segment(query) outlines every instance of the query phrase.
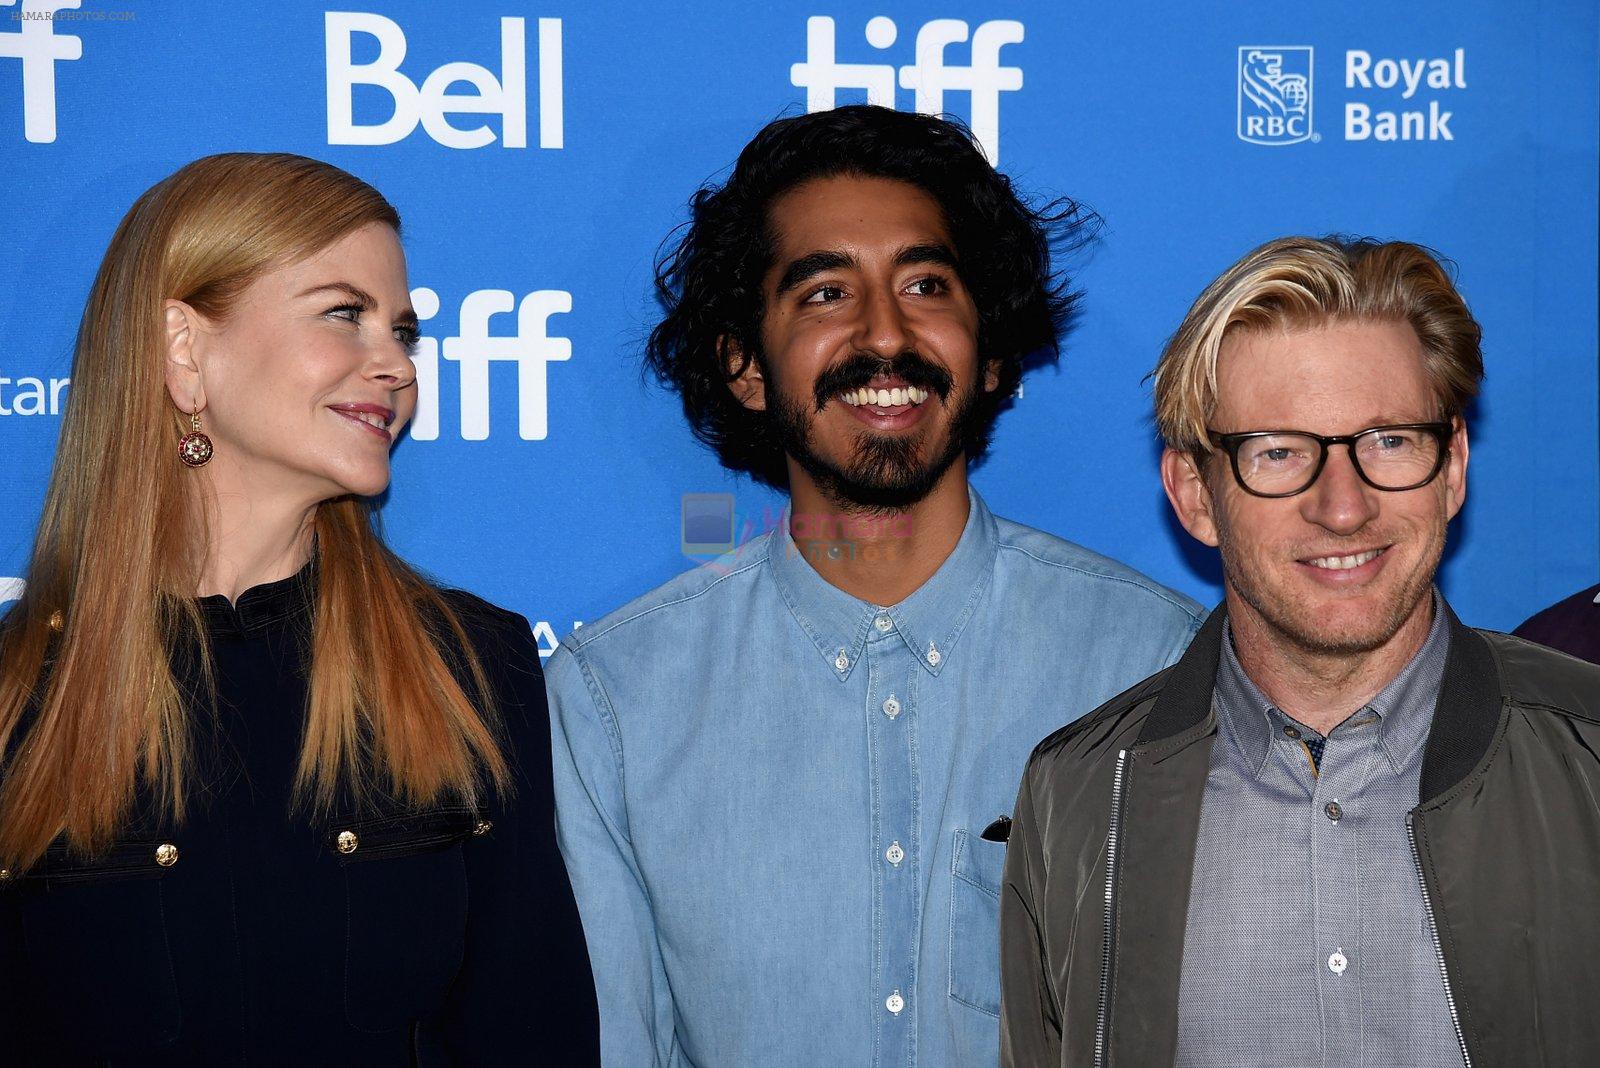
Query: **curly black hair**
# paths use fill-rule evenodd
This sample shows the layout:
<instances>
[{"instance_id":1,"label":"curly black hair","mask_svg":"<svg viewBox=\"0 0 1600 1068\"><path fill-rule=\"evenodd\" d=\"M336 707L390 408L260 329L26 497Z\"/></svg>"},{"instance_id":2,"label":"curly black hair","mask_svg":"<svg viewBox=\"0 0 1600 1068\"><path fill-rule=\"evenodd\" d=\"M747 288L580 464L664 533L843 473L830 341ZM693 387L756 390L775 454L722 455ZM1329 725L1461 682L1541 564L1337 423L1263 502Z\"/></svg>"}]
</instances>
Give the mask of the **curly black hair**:
<instances>
[{"instance_id":1,"label":"curly black hair","mask_svg":"<svg viewBox=\"0 0 1600 1068\"><path fill-rule=\"evenodd\" d=\"M747 410L727 387L752 359L759 359L763 306L762 281L775 253L768 209L776 198L807 180L842 175L895 179L921 188L940 205L955 247L958 272L980 316L977 343L981 361L998 365L999 387L984 395L967 435L965 454L974 463L985 454L999 412L1017 388L1026 363L1055 361L1078 299L1063 275L1052 270L1052 254L1091 242L1100 221L1094 214L1066 197L1033 207L985 158L960 121L868 105L851 105L824 112L783 118L767 124L743 150L725 184L700 188L690 200L690 220L665 245L655 264L656 290L666 313L647 339L646 367L665 386L678 392L694 435L717 452L723 465L781 489L788 485L787 465L770 413ZM722 347L731 340L743 356L731 374Z\"/></svg>"}]
</instances>

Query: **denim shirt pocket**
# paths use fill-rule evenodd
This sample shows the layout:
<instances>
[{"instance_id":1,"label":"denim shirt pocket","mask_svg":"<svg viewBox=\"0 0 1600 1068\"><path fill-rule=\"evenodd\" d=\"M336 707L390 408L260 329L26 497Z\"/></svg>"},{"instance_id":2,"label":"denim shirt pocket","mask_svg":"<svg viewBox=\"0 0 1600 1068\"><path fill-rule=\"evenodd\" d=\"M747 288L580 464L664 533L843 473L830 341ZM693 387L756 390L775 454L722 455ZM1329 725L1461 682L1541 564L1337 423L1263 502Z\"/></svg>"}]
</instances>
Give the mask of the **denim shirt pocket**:
<instances>
[{"instance_id":1,"label":"denim shirt pocket","mask_svg":"<svg viewBox=\"0 0 1600 1068\"><path fill-rule=\"evenodd\" d=\"M462 842L489 829L489 825L464 806L336 821L327 833L326 846L343 868L346 902L346 935L344 997L347 1022L356 1030L372 1033L400 1029L439 1008L463 960L468 897Z\"/></svg>"},{"instance_id":2,"label":"denim shirt pocket","mask_svg":"<svg viewBox=\"0 0 1600 1068\"><path fill-rule=\"evenodd\" d=\"M180 853L175 841L125 839L88 859L55 844L31 871L0 883L0 907L16 907L21 917L28 983L50 1015L39 1026L53 1035L46 1040L66 1052L98 1058L153 1052L175 1039L183 1022L166 920L165 881L175 875Z\"/></svg>"},{"instance_id":3,"label":"denim shirt pocket","mask_svg":"<svg viewBox=\"0 0 1600 1068\"><path fill-rule=\"evenodd\" d=\"M949 943L950 968L949 997L985 1014L998 1018L1000 1007L999 941L999 896L1006 850L1005 844L987 841L963 828L955 832L951 880Z\"/></svg>"}]
</instances>

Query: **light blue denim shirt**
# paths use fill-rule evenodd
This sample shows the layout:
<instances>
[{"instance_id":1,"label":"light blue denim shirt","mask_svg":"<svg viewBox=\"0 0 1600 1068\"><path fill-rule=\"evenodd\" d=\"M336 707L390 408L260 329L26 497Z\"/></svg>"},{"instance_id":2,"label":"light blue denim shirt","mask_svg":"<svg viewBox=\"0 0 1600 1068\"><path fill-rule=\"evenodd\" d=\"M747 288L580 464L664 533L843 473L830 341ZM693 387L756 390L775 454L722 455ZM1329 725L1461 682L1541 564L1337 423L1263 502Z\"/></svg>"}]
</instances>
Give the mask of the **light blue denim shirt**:
<instances>
[{"instance_id":1,"label":"light blue denim shirt","mask_svg":"<svg viewBox=\"0 0 1600 1068\"><path fill-rule=\"evenodd\" d=\"M617 1066L988 1065L998 1060L998 897L1005 847L979 834L1011 806L1027 755L1040 738L1175 660L1202 621L1200 606L1118 563L1041 532L995 518L974 492L964 534L937 573L901 604L879 609L822 580L783 528L750 543L742 552L688 573L566 638L545 666L551 702L559 836L582 914L598 990L604 1063Z\"/></svg>"}]
</instances>

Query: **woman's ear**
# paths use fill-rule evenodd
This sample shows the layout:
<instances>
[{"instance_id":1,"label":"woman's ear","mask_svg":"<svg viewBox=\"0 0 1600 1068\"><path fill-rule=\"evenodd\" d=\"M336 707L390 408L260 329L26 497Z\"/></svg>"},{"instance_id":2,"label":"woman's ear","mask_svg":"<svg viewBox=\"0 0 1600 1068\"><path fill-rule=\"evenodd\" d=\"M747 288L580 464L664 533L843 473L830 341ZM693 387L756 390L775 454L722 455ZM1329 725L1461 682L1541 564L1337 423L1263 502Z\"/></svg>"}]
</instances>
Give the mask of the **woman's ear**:
<instances>
[{"instance_id":1,"label":"woman's ear","mask_svg":"<svg viewBox=\"0 0 1600 1068\"><path fill-rule=\"evenodd\" d=\"M206 401L197 344L203 320L197 311L182 301L168 298L164 305L164 318L166 345L164 365L165 379L169 395L175 406L187 414L205 409Z\"/></svg>"}]
</instances>

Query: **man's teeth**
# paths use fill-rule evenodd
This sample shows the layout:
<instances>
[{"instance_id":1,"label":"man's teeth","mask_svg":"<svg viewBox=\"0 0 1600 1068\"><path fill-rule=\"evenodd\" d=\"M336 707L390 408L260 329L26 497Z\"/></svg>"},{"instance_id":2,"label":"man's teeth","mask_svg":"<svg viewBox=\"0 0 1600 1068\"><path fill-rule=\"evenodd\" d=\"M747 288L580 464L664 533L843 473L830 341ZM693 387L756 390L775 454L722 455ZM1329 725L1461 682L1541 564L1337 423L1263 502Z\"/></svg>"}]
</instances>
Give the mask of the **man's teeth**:
<instances>
[{"instance_id":1,"label":"man's teeth","mask_svg":"<svg viewBox=\"0 0 1600 1068\"><path fill-rule=\"evenodd\" d=\"M889 407L902 406L907 404L916 405L923 403L929 395L928 391L913 387L888 389L876 389L866 388L845 392L840 395L844 402L853 406L870 405L881 407Z\"/></svg>"},{"instance_id":2,"label":"man's teeth","mask_svg":"<svg viewBox=\"0 0 1600 1068\"><path fill-rule=\"evenodd\" d=\"M1376 558L1383 550L1371 550L1359 554L1342 556L1332 556L1312 559L1307 562L1312 566L1333 570L1343 570L1356 568Z\"/></svg>"}]
</instances>

